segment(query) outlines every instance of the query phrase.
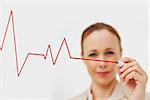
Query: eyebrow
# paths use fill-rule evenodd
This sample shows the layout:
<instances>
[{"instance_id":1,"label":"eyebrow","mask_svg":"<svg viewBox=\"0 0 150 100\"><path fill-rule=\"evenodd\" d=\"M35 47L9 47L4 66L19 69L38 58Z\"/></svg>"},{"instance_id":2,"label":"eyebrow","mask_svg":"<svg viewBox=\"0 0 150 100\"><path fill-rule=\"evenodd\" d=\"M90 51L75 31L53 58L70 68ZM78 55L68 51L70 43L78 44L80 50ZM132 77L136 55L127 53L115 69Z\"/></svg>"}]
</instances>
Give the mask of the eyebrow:
<instances>
[{"instance_id":1,"label":"eyebrow","mask_svg":"<svg viewBox=\"0 0 150 100\"><path fill-rule=\"evenodd\" d=\"M98 51L94 49L92 50L88 50L87 53L96 52Z\"/></svg>"},{"instance_id":2,"label":"eyebrow","mask_svg":"<svg viewBox=\"0 0 150 100\"><path fill-rule=\"evenodd\" d=\"M105 50L116 50L113 48L108 48Z\"/></svg>"},{"instance_id":3,"label":"eyebrow","mask_svg":"<svg viewBox=\"0 0 150 100\"><path fill-rule=\"evenodd\" d=\"M95 49L91 49L91 50L88 51L90 52L95 52L99 51ZM116 50L113 48L106 48L105 50L107 51L108 50Z\"/></svg>"}]
</instances>

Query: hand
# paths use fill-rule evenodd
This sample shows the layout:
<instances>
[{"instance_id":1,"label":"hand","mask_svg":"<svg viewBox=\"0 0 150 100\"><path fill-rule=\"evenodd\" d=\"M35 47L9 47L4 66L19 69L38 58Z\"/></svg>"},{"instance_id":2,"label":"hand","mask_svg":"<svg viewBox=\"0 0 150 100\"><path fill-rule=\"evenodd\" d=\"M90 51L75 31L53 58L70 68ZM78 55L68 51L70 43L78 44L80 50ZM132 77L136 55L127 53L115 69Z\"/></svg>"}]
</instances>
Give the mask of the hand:
<instances>
[{"instance_id":1,"label":"hand","mask_svg":"<svg viewBox=\"0 0 150 100\"><path fill-rule=\"evenodd\" d=\"M137 61L131 58L130 58L124 57L126 58L122 58L121 61L122 61L126 64L123 65L123 67L121 67L119 71L121 83L123 83L123 84L127 89L129 94L128 97L129 100L146 100L143 98L145 98L146 82L147 84L148 77L146 73L140 66L137 62Z\"/></svg>"}]
</instances>

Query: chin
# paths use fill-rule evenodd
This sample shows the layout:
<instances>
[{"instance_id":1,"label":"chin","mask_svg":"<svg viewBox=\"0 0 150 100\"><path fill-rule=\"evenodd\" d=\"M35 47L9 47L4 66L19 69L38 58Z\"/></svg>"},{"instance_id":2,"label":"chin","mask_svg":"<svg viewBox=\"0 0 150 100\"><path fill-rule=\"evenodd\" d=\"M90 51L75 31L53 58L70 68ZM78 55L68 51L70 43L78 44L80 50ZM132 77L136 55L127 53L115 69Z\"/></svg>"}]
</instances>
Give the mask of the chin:
<instances>
[{"instance_id":1,"label":"chin","mask_svg":"<svg viewBox=\"0 0 150 100\"><path fill-rule=\"evenodd\" d=\"M107 79L98 79L94 80L97 81L95 82L101 85L108 85L114 81L115 81L115 77L113 78L114 77Z\"/></svg>"}]
</instances>

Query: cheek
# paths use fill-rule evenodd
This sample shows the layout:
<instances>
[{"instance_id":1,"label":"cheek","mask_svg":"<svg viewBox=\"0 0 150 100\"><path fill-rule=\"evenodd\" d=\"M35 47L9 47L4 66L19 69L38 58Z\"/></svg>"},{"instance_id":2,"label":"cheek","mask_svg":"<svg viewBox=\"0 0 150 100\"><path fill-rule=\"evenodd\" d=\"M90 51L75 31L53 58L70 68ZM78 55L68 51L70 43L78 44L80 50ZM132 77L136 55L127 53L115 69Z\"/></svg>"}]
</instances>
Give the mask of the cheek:
<instances>
[{"instance_id":1,"label":"cheek","mask_svg":"<svg viewBox=\"0 0 150 100\"><path fill-rule=\"evenodd\" d=\"M94 75L92 74L94 73L96 69L97 63L93 61L85 61L85 63L87 67L87 69L90 75Z\"/></svg>"},{"instance_id":2,"label":"cheek","mask_svg":"<svg viewBox=\"0 0 150 100\"><path fill-rule=\"evenodd\" d=\"M107 65L106 70L111 71L112 74L116 74L118 71L118 66L115 64L110 64L112 63L108 64Z\"/></svg>"},{"instance_id":3,"label":"cheek","mask_svg":"<svg viewBox=\"0 0 150 100\"><path fill-rule=\"evenodd\" d=\"M118 73L119 69L117 65L114 65L112 69L112 70L114 74Z\"/></svg>"}]
</instances>

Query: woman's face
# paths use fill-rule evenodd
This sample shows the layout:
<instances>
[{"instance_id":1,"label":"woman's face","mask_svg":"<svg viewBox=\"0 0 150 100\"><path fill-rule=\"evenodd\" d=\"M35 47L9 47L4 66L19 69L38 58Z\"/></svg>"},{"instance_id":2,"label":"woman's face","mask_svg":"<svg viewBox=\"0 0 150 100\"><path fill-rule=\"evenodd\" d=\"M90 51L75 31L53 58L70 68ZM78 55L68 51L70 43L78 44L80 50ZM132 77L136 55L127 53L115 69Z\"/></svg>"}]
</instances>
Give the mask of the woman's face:
<instances>
[{"instance_id":1,"label":"woman's face","mask_svg":"<svg viewBox=\"0 0 150 100\"><path fill-rule=\"evenodd\" d=\"M84 39L83 44L83 56L84 58L95 59L103 60L118 61L120 59L121 55L120 47L118 38L114 34L109 31L105 29L103 29L101 30L95 31L93 32ZM97 61L93 61L85 60L84 62L87 66L88 71L90 76L91 76L92 80L92 82L95 82L102 85L106 85L113 81L114 80L118 69L116 64L115 63L101 62Z\"/></svg>"}]
</instances>

